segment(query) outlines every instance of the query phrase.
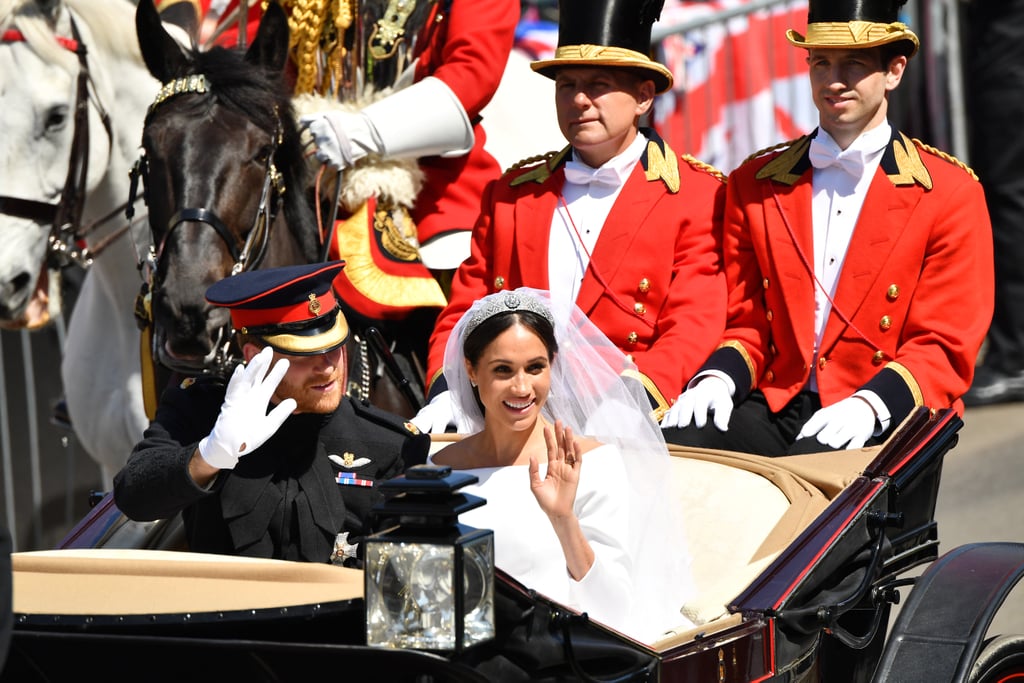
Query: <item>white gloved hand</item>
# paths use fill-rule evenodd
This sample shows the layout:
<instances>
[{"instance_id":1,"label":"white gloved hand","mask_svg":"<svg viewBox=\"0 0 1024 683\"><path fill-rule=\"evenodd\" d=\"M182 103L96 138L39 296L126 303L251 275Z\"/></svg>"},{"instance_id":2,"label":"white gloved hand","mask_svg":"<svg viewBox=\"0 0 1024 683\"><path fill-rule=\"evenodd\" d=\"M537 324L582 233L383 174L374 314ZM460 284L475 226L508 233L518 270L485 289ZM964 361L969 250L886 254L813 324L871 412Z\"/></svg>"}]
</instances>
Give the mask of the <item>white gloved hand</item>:
<instances>
[{"instance_id":1,"label":"white gloved hand","mask_svg":"<svg viewBox=\"0 0 1024 683\"><path fill-rule=\"evenodd\" d=\"M273 358L273 349L266 347L246 365L237 366L230 379L219 415L211 433L199 442L198 449L201 456L211 466L221 469L234 469L240 457L257 449L273 435L296 407L296 401L291 398L283 400L268 414L267 407L274 392L287 371L289 364L287 359L280 359L268 374L267 370Z\"/></svg>"},{"instance_id":2,"label":"white gloved hand","mask_svg":"<svg viewBox=\"0 0 1024 683\"><path fill-rule=\"evenodd\" d=\"M331 165L339 171L350 167L369 152L380 152L379 147L374 142L372 127L361 112L354 112L338 110L331 110L301 117L300 123L308 127L316 145L316 156L322 163Z\"/></svg>"},{"instance_id":3,"label":"white gloved hand","mask_svg":"<svg viewBox=\"0 0 1024 683\"><path fill-rule=\"evenodd\" d=\"M714 414L713 423L722 432L727 431L733 408L733 400L728 383L720 377L713 375L708 375L699 380L694 386L684 391L665 415L660 423L662 428L676 427L681 428L689 426L692 422L695 427L702 428L707 424L709 412Z\"/></svg>"},{"instance_id":4,"label":"white gloved hand","mask_svg":"<svg viewBox=\"0 0 1024 683\"><path fill-rule=\"evenodd\" d=\"M316 157L341 171L371 153L390 159L413 159L426 156L457 156L467 154L472 148L475 140L471 122L462 105L449 86L436 77L427 77L366 106L361 111L329 110L300 117L300 123L308 127L317 146ZM415 125L410 124L410 111L415 113Z\"/></svg>"},{"instance_id":5,"label":"white gloved hand","mask_svg":"<svg viewBox=\"0 0 1024 683\"><path fill-rule=\"evenodd\" d=\"M875 412L867 401L857 396L851 396L834 404L817 410L807 421L797 436L797 440L817 435L818 442L834 449L852 449L861 448L874 433L876 422Z\"/></svg>"},{"instance_id":6,"label":"white gloved hand","mask_svg":"<svg viewBox=\"0 0 1024 683\"><path fill-rule=\"evenodd\" d=\"M437 395L426 405L421 408L411 421L421 432L430 433L444 433L449 425L454 426L454 408L450 390L445 390Z\"/></svg>"}]
</instances>

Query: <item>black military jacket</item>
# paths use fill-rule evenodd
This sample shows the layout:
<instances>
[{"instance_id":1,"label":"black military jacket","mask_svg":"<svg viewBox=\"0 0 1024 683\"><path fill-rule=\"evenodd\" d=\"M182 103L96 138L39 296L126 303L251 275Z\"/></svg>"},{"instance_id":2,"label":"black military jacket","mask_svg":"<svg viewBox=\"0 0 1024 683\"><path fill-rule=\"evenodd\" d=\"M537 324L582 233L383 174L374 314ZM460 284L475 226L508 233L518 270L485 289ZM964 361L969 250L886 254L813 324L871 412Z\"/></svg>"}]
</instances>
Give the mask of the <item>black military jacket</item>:
<instances>
[{"instance_id":1,"label":"black military jacket","mask_svg":"<svg viewBox=\"0 0 1024 683\"><path fill-rule=\"evenodd\" d=\"M197 486L188 473L188 462L199 441L211 432L224 397L225 384L217 380L188 381L165 392L156 416L114 482L114 498L120 510L133 520L155 520L182 513L190 551L321 562L330 560L337 534L349 531L351 543L367 531L370 508L382 498L375 484L402 473L408 466L425 462L430 438L396 416L348 398L330 415L306 414L291 415L274 436L256 450L240 459L234 470L222 470L208 490Z\"/></svg>"}]
</instances>

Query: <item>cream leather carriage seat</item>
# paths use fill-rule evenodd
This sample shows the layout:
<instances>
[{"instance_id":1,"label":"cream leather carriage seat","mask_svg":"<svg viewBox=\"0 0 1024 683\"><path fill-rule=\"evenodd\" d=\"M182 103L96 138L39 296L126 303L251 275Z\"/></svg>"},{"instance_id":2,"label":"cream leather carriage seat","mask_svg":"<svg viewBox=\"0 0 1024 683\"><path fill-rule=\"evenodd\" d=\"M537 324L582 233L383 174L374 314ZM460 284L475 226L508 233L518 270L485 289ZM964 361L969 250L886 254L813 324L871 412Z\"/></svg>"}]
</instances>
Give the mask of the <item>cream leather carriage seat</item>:
<instances>
[{"instance_id":1,"label":"cream leather carriage seat","mask_svg":"<svg viewBox=\"0 0 1024 683\"><path fill-rule=\"evenodd\" d=\"M774 458L731 452L670 446L674 492L685 530L684 543L676 544L680 552L689 552L692 559L691 570L696 593L694 598L681 607L681 613L696 625L707 624L728 614L727 606L828 504L835 495L857 477L881 448ZM431 453L460 438L453 434L432 434Z\"/></svg>"}]
</instances>

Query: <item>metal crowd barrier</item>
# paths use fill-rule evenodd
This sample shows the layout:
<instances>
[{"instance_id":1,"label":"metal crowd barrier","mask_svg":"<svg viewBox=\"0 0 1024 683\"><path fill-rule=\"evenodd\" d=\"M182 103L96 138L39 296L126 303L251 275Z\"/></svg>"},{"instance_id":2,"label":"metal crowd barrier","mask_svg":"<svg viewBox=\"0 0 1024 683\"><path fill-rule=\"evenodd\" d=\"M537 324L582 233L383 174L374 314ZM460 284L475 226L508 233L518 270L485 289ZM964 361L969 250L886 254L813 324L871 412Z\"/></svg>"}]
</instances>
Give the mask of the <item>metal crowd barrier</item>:
<instances>
[{"instance_id":1,"label":"metal crowd barrier","mask_svg":"<svg viewBox=\"0 0 1024 683\"><path fill-rule=\"evenodd\" d=\"M0 472L2 476L2 513L0 521L11 532L14 550L31 550L54 547L71 527L88 511L90 491L101 488L100 469L76 443L72 432L61 416L62 385L60 375L60 363L65 331L64 320L58 319L55 324L38 331L0 331Z\"/></svg>"}]
</instances>

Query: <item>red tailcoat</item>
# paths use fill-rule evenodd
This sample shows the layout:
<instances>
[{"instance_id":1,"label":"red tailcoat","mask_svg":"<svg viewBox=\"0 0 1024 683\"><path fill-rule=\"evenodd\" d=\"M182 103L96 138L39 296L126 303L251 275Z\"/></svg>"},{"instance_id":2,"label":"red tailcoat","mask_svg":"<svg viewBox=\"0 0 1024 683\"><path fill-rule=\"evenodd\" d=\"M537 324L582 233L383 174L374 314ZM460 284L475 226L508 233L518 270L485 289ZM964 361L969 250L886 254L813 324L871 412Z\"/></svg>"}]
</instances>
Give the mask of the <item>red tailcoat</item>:
<instances>
[{"instance_id":1,"label":"red tailcoat","mask_svg":"<svg viewBox=\"0 0 1024 683\"><path fill-rule=\"evenodd\" d=\"M502 77L513 45L515 30L520 15L520 3L516 0L455 0L441 4L449 7L419 58L415 76L417 81L427 76L434 76L450 87L462 105L474 127L475 141L472 150L465 156L449 158L426 157L419 160L426 178L412 211L421 244L449 232L470 230L480 212L480 198L487 183L499 177L502 170L495 159L483 149L486 137L480 123L480 111L490 102ZM409 112L410 125L416 126L416 112Z\"/></svg>"},{"instance_id":2,"label":"red tailcoat","mask_svg":"<svg viewBox=\"0 0 1024 683\"><path fill-rule=\"evenodd\" d=\"M963 408L959 398L971 384L976 357L992 316L994 289L991 228L981 186L968 168L953 159L895 132L869 188L851 240L817 358L814 354L815 328L812 223L812 169L807 157L810 137L798 138L783 152L752 159L733 172L728 181L723 244L729 299L727 328L721 345L704 367L727 371L736 383L738 401L754 388L762 390L772 411L780 411L806 384L815 371L822 406L830 405L863 388L876 392L890 410L894 425L916 406Z\"/></svg>"},{"instance_id":3,"label":"red tailcoat","mask_svg":"<svg viewBox=\"0 0 1024 683\"><path fill-rule=\"evenodd\" d=\"M716 344L724 328L726 296L720 266L720 223L724 189L720 175L689 157L679 158L653 131L645 130L650 143L616 200L602 228L575 303L625 353L633 357L652 396L662 407L676 396ZM570 156L568 148L539 164L512 171L489 186L484 198L484 210L474 229L471 256L457 270L448 306L442 311L430 342L428 376L435 379L441 371L445 345L453 327L475 300L498 290L526 286L548 290L549 231L564 181L563 161Z\"/></svg>"}]
</instances>

